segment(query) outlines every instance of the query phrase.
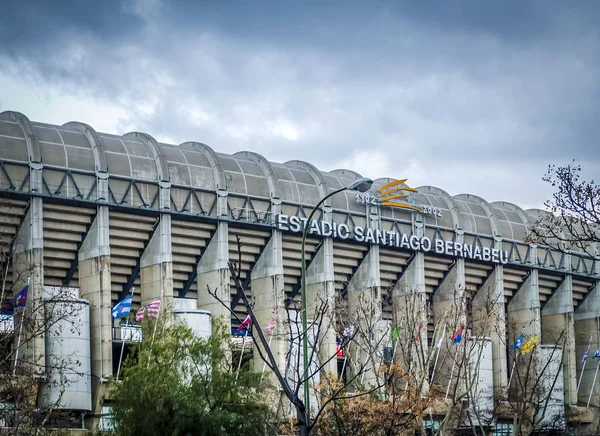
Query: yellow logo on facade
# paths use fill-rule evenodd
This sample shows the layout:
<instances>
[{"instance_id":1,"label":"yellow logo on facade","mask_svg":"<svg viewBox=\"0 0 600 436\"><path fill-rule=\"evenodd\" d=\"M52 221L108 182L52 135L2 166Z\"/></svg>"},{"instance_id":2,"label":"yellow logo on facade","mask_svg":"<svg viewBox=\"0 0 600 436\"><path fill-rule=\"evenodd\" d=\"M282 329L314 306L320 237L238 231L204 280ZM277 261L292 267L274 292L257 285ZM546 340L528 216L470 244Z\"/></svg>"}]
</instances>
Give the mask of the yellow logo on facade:
<instances>
[{"instance_id":1,"label":"yellow logo on facade","mask_svg":"<svg viewBox=\"0 0 600 436\"><path fill-rule=\"evenodd\" d=\"M406 203L398 202L399 199L407 198L409 195L401 191L414 192L418 192L415 188L406 187L400 186L407 181L407 179L403 179L401 180L394 181L385 185L378 189L377 197L381 206L389 206L413 210L418 212L422 212L420 208Z\"/></svg>"}]
</instances>

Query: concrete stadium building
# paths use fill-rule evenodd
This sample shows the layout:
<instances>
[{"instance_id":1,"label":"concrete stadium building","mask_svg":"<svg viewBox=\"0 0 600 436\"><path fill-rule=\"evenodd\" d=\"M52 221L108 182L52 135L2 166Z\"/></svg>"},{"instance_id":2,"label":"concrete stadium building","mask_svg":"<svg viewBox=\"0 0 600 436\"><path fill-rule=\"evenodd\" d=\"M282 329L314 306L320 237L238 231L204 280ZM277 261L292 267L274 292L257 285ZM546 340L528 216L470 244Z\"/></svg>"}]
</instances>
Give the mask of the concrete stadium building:
<instances>
[{"instance_id":1,"label":"concrete stadium building","mask_svg":"<svg viewBox=\"0 0 600 436\"><path fill-rule=\"evenodd\" d=\"M248 150L231 155L220 153L203 143L163 144L146 133L134 132L120 136L96 132L92 126L77 121L58 126L35 122L16 112L0 113L0 250L27 258L31 296L41 296L45 287L75 287L90 306L91 388L89 406L81 410L92 416L101 414L104 383L114 376L120 340L110 309L135 287L133 310L161 295L177 308L210 312L213 317L231 318L229 313L205 291L208 286L217 290L242 320L246 313L230 277L226 261L241 258L241 277L254 300L257 316L263 326L287 302L299 299L301 273L299 219L306 218L316 203L330 192L345 187L361 175L346 169L324 172L305 161L272 162ZM581 253L555 251L523 242L530 227L542 211L525 210L507 201L490 202L471 194L452 196L436 186L417 186L408 203L418 210L382 205L372 198L393 179L377 178L369 196L346 191L331 198L322 209L322 220L336 225L337 231L316 231L308 238L308 292L373 293L380 301L383 319L391 320L396 287L408 286L426 295L434 310L444 305L457 287L470 296L475 307L478 294L501 288L497 303L505 317L527 324L527 335L539 334L542 344L551 342L544 332L559 325L568 335L563 366L565 414L587 402L596 365L586 365L578 394L582 355L593 336L592 352L598 345L600 260ZM493 386L507 386L509 367L506 346L493 343ZM14 292L23 285L23 271L15 271L10 263L7 287ZM600 388L595 385L591 405L600 407ZM433 340L433 315L428 319L430 344Z\"/></svg>"}]
</instances>

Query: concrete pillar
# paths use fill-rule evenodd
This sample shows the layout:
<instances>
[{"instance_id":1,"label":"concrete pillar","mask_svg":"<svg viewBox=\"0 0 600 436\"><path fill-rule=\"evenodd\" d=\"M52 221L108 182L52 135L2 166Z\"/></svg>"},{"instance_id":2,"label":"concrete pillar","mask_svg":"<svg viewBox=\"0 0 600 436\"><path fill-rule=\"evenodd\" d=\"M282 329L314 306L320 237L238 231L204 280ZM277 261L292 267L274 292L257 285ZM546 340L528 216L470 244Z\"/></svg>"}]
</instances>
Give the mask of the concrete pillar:
<instances>
[{"instance_id":1,"label":"concrete pillar","mask_svg":"<svg viewBox=\"0 0 600 436\"><path fill-rule=\"evenodd\" d=\"M101 414L103 397L105 389L104 382L112 376L112 341L111 290L110 255L109 234L109 208L105 206L98 206L97 214L79 250L78 257L78 271L80 294L81 298L88 300L90 309L90 339L92 366L92 415ZM86 420L90 428L96 428L98 419Z\"/></svg>"},{"instance_id":2,"label":"concrete pillar","mask_svg":"<svg viewBox=\"0 0 600 436\"><path fill-rule=\"evenodd\" d=\"M227 222L219 222L213 236L201 257L197 267L198 308L211 312L212 322L217 322L222 325L229 331L231 323L231 316L229 310L222 304L230 305L230 274L228 266L228 226ZM207 287L217 294L223 304L208 293Z\"/></svg>"},{"instance_id":3,"label":"concrete pillar","mask_svg":"<svg viewBox=\"0 0 600 436\"><path fill-rule=\"evenodd\" d=\"M172 255L171 246L171 215L162 213L156 228L145 250L141 257L140 264L141 300L142 305L162 296L162 303L161 312L172 307L173 291Z\"/></svg>"},{"instance_id":4,"label":"concrete pillar","mask_svg":"<svg viewBox=\"0 0 600 436\"><path fill-rule=\"evenodd\" d=\"M394 322L392 326L392 330L397 327L401 328L400 336L394 344L394 361L406 368L412 368L410 373L411 379L410 384L414 386L421 385L427 389L427 375L422 369L425 362L418 356L427 354L428 345L427 340L427 327L429 315L428 306L428 296L426 292L425 277L425 258L423 252L414 252L411 262L407 266L392 292L392 296L394 315ZM422 220L415 222L414 231L416 236L420 238L424 235L424 228ZM415 340L417 335L420 339L419 343ZM419 334L419 330L421 324L423 326Z\"/></svg>"},{"instance_id":5,"label":"concrete pillar","mask_svg":"<svg viewBox=\"0 0 600 436\"><path fill-rule=\"evenodd\" d=\"M306 278L308 311L307 315L309 319L315 319L315 310L325 301L328 305L328 312L323 324L324 327L320 333L318 354L320 362L325 362L331 358L336 352L335 307L335 286L333 256L333 242L331 238L325 238L321 246L315 255L307 269ZM323 374L337 377L337 359L335 358L329 361L322 370Z\"/></svg>"},{"instance_id":6,"label":"concrete pillar","mask_svg":"<svg viewBox=\"0 0 600 436\"><path fill-rule=\"evenodd\" d=\"M282 242L282 236L280 231L275 230L259 258L256 262L251 272L251 288L254 305L254 312L259 324L264 329L276 312L278 317L276 331L271 344L271 349L281 369L285 368L285 359L287 351L286 333L287 329L286 323L287 319L284 306L285 293L284 286L284 276ZM254 352L254 368L259 371L263 368L263 361L258 352Z\"/></svg>"},{"instance_id":7,"label":"concrete pillar","mask_svg":"<svg viewBox=\"0 0 600 436\"><path fill-rule=\"evenodd\" d=\"M437 324L439 319L447 313L455 313L459 318L456 319L456 327L466 324L466 317L463 297L465 288L465 266L464 259L456 257L455 262L436 290L433 299L433 314ZM456 229L456 242L463 244L464 235L463 230Z\"/></svg>"},{"instance_id":8,"label":"concrete pillar","mask_svg":"<svg viewBox=\"0 0 600 436\"><path fill-rule=\"evenodd\" d=\"M503 270L503 265L497 265L477 293L472 303L472 332L475 337L490 337L491 341L493 365L493 379L494 389L499 395L506 394L508 377L507 372L506 335L506 321L504 291Z\"/></svg>"},{"instance_id":9,"label":"concrete pillar","mask_svg":"<svg viewBox=\"0 0 600 436\"><path fill-rule=\"evenodd\" d=\"M529 275L509 303L507 308L508 328L509 333L508 338L509 344L511 346L524 329L525 341L536 335L541 335L541 326L540 307L539 292L538 269L531 269Z\"/></svg>"},{"instance_id":10,"label":"concrete pillar","mask_svg":"<svg viewBox=\"0 0 600 436\"><path fill-rule=\"evenodd\" d=\"M565 404L576 404L577 400L576 390L577 386L575 338L572 275L566 275L562 283L542 309L542 342L543 344L564 346L563 351L563 368ZM559 342L560 333L564 335L561 341ZM567 263L570 264L570 258Z\"/></svg>"},{"instance_id":11,"label":"concrete pillar","mask_svg":"<svg viewBox=\"0 0 600 436\"><path fill-rule=\"evenodd\" d=\"M367 371L362 377L362 385L366 388L376 386L379 382L377 378L378 370L383 361L383 345L384 324L381 318L381 289L379 255L379 247L372 244L364 259L348 284L349 322L353 324L356 330L354 341L349 348L351 363L350 368L356 371L364 366Z\"/></svg>"},{"instance_id":12,"label":"concrete pillar","mask_svg":"<svg viewBox=\"0 0 600 436\"><path fill-rule=\"evenodd\" d=\"M31 197L27 213L17 233L12 249L13 259L13 293L17 292L29 282L29 290L26 310L27 316L32 322L36 331L41 333L33 337L31 333L24 330L21 345L19 349L19 367L25 372L30 374L41 375L45 374L45 340L43 331L40 327L45 323L43 296L44 273L43 260L43 203L41 197ZM42 192L42 164L30 163L30 183L32 192Z\"/></svg>"},{"instance_id":13,"label":"concrete pillar","mask_svg":"<svg viewBox=\"0 0 600 436\"><path fill-rule=\"evenodd\" d=\"M574 315L574 322L576 355L577 377L578 382L581 375L583 365L581 361L581 357L587 348L591 336L592 338L592 347L590 347L590 356L584 370L578 394L578 401L585 405L588 400L596 367L591 357L595 351L600 335L600 281L597 281L595 286L578 308ZM600 374L593 389L591 405L600 406Z\"/></svg>"}]
</instances>

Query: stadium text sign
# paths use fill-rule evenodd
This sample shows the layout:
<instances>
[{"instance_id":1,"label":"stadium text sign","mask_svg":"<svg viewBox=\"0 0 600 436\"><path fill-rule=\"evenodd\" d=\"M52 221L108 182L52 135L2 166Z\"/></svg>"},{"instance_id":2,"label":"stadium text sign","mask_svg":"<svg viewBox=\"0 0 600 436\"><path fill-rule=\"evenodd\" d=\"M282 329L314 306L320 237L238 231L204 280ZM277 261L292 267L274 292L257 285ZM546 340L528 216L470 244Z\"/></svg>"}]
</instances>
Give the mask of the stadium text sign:
<instances>
[{"instance_id":1,"label":"stadium text sign","mask_svg":"<svg viewBox=\"0 0 600 436\"><path fill-rule=\"evenodd\" d=\"M465 244L449 240L436 239L432 241L428 236L420 237L397 232L355 226L351 230L347 224L340 224L322 221L312 220L309 226L308 235L331 237L342 240L352 240L389 247L401 248L415 251L430 252L449 256L502 264L508 263L508 252L504 250L479 246L470 244ZM276 221L277 228L282 231L297 233L301 233L307 224L307 219L294 216L279 214Z\"/></svg>"}]
</instances>

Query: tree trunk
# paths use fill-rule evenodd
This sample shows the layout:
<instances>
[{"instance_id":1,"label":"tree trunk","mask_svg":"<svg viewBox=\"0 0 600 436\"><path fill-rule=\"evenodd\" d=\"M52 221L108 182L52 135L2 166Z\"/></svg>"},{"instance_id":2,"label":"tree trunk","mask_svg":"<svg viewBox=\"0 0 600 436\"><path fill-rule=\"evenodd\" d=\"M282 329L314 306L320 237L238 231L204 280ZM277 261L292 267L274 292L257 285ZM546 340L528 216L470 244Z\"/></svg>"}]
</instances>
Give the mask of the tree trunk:
<instances>
[{"instance_id":1,"label":"tree trunk","mask_svg":"<svg viewBox=\"0 0 600 436\"><path fill-rule=\"evenodd\" d=\"M305 408L301 405L296 405L297 418L298 422L299 436L309 436L309 432L308 425L306 421L306 417Z\"/></svg>"}]
</instances>

